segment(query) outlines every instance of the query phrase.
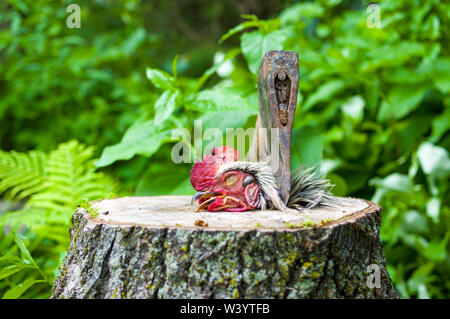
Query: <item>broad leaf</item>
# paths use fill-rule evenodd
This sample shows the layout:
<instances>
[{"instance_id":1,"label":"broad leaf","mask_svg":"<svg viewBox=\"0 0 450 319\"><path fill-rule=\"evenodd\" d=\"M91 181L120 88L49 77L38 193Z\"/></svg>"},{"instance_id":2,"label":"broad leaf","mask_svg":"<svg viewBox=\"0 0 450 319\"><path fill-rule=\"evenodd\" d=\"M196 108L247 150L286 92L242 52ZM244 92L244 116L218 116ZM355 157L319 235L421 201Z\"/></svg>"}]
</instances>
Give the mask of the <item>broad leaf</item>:
<instances>
[{"instance_id":1,"label":"broad leaf","mask_svg":"<svg viewBox=\"0 0 450 319\"><path fill-rule=\"evenodd\" d=\"M33 285L37 283L44 282L46 281L41 280L36 280L33 278L27 278L25 281L8 290L2 297L2 299L17 299Z\"/></svg>"},{"instance_id":2,"label":"broad leaf","mask_svg":"<svg viewBox=\"0 0 450 319\"><path fill-rule=\"evenodd\" d=\"M357 95L359 96L354 96L348 99L342 104L341 108L343 113L357 122L359 122L363 119L364 113L364 107L365 103L361 96Z\"/></svg>"},{"instance_id":3,"label":"broad leaf","mask_svg":"<svg viewBox=\"0 0 450 319\"><path fill-rule=\"evenodd\" d=\"M6 264L21 264L22 262L22 260L18 257L14 255L5 255L0 257L0 266L2 266Z\"/></svg>"},{"instance_id":4,"label":"broad leaf","mask_svg":"<svg viewBox=\"0 0 450 319\"><path fill-rule=\"evenodd\" d=\"M423 142L419 147L418 151L418 155L419 161L423 170L425 174L430 175L437 176L441 178L447 177L450 172L450 160L448 151L445 149L428 142Z\"/></svg>"},{"instance_id":5,"label":"broad leaf","mask_svg":"<svg viewBox=\"0 0 450 319\"><path fill-rule=\"evenodd\" d=\"M450 58L446 57L444 58L440 58L435 60L433 71L431 78L438 89L442 91L443 93L447 93L450 92L450 80L449 76L450 68Z\"/></svg>"},{"instance_id":6,"label":"broad leaf","mask_svg":"<svg viewBox=\"0 0 450 319\"><path fill-rule=\"evenodd\" d=\"M134 52L145 39L146 35L146 29L142 27L137 29L123 42L122 47L122 51L124 55L128 56Z\"/></svg>"},{"instance_id":7,"label":"broad leaf","mask_svg":"<svg viewBox=\"0 0 450 319\"><path fill-rule=\"evenodd\" d=\"M169 118L174 111L180 103L180 90L166 90L155 103L155 112L154 126L158 126L164 122L168 118Z\"/></svg>"},{"instance_id":8,"label":"broad leaf","mask_svg":"<svg viewBox=\"0 0 450 319\"><path fill-rule=\"evenodd\" d=\"M319 3L313 2L308 2L304 3L298 3L290 7L283 11L280 15L280 19L282 24L297 23L303 19L300 18L312 18L321 17L324 13L324 8Z\"/></svg>"},{"instance_id":9,"label":"broad leaf","mask_svg":"<svg viewBox=\"0 0 450 319\"><path fill-rule=\"evenodd\" d=\"M341 80L332 80L327 82L326 82L320 86L317 90L308 96L303 106L303 111L306 111L310 109L318 103L323 102L328 100L337 93L344 89L346 85L345 81Z\"/></svg>"},{"instance_id":10,"label":"broad leaf","mask_svg":"<svg viewBox=\"0 0 450 319\"><path fill-rule=\"evenodd\" d=\"M261 31L257 31L245 33L241 36L241 45L243 53L247 61L250 71L254 74L258 74L259 70L263 57L265 53L271 50L284 50L284 43L287 38L287 30L278 30L265 34Z\"/></svg>"},{"instance_id":11,"label":"broad leaf","mask_svg":"<svg viewBox=\"0 0 450 319\"><path fill-rule=\"evenodd\" d=\"M439 215L441 203L440 199L436 197L432 197L426 204L426 211L428 216L437 224L439 223Z\"/></svg>"},{"instance_id":12,"label":"broad leaf","mask_svg":"<svg viewBox=\"0 0 450 319\"><path fill-rule=\"evenodd\" d=\"M55 212L54 217L61 217L68 223L70 220L70 214L66 214L72 210L80 198L88 198L92 200L105 197L108 193L113 192L115 187L112 179L99 172L95 172L95 168L92 163L92 159L94 148L88 147L73 140L66 143L60 144L58 148L51 152L46 163L46 176L43 185L43 189L38 193L33 195L27 203L27 206L33 208L41 208Z\"/></svg>"},{"instance_id":13,"label":"broad leaf","mask_svg":"<svg viewBox=\"0 0 450 319\"><path fill-rule=\"evenodd\" d=\"M421 266L415 270L408 281L408 288L414 291L417 291L421 285L423 285L428 282L429 275L432 271L434 267L434 263L428 263Z\"/></svg>"},{"instance_id":14,"label":"broad leaf","mask_svg":"<svg viewBox=\"0 0 450 319\"><path fill-rule=\"evenodd\" d=\"M239 54L241 53L241 52L240 48L235 48L228 51L221 61L216 63L211 67L204 72L202 76L198 79L196 84L193 90L193 94L199 91L204 85L207 80L216 72L223 66L230 62L233 59Z\"/></svg>"},{"instance_id":15,"label":"broad leaf","mask_svg":"<svg viewBox=\"0 0 450 319\"><path fill-rule=\"evenodd\" d=\"M224 88L220 89L203 90L196 95L195 94L195 98L189 102L188 101L186 107L199 111L214 111L237 110L252 110L257 113L258 107L252 103L249 98L243 97L241 92L237 92L237 91L230 88Z\"/></svg>"},{"instance_id":16,"label":"broad leaf","mask_svg":"<svg viewBox=\"0 0 450 319\"><path fill-rule=\"evenodd\" d=\"M401 174L397 173L394 173L382 179L380 178L373 178L369 184L374 185L379 188L383 188L388 190L401 192L408 193L414 191L414 186L410 178L406 175Z\"/></svg>"},{"instance_id":17,"label":"broad leaf","mask_svg":"<svg viewBox=\"0 0 450 319\"><path fill-rule=\"evenodd\" d=\"M447 249L447 244L449 240L450 236L450 232L448 230L444 238L436 238L431 241L425 251L425 256L431 261L437 262L441 262L445 260L446 257L448 252Z\"/></svg>"},{"instance_id":18,"label":"broad leaf","mask_svg":"<svg viewBox=\"0 0 450 319\"><path fill-rule=\"evenodd\" d=\"M149 120L149 121L137 123L128 129L120 143L110 146L105 147L99 160L94 164L98 167L102 167L107 166L119 160L128 160L138 154L143 156L150 157L157 151L162 144L171 141L171 130L164 126L160 128L155 126L153 120Z\"/></svg>"},{"instance_id":19,"label":"broad leaf","mask_svg":"<svg viewBox=\"0 0 450 319\"><path fill-rule=\"evenodd\" d=\"M346 180L344 178L337 174L332 173L326 176L329 180L332 185L332 193L337 196L346 196L348 191L348 188Z\"/></svg>"},{"instance_id":20,"label":"broad leaf","mask_svg":"<svg viewBox=\"0 0 450 319\"><path fill-rule=\"evenodd\" d=\"M20 235L16 235L15 240L15 241L19 248L21 252L23 257L37 268L38 268L36 263L28 250L22 240L19 236Z\"/></svg>"},{"instance_id":21,"label":"broad leaf","mask_svg":"<svg viewBox=\"0 0 450 319\"><path fill-rule=\"evenodd\" d=\"M447 107L444 112L434 118L432 122L432 134L430 138L431 141L435 143L439 141L442 136L450 129L450 107Z\"/></svg>"},{"instance_id":22,"label":"broad leaf","mask_svg":"<svg viewBox=\"0 0 450 319\"><path fill-rule=\"evenodd\" d=\"M7 266L1 269L0 270L0 280L4 278L8 277L26 268L30 268L32 267L31 265L19 264L15 264L13 265Z\"/></svg>"},{"instance_id":23,"label":"broad leaf","mask_svg":"<svg viewBox=\"0 0 450 319\"><path fill-rule=\"evenodd\" d=\"M219 43L221 43L235 34L248 28L253 27L257 27L261 25L263 23L259 20L253 20L251 21L246 21L236 26L231 29L225 34L220 38Z\"/></svg>"},{"instance_id":24,"label":"broad leaf","mask_svg":"<svg viewBox=\"0 0 450 319\"><path fill-rule=\"evenodd\" d=\"M192 187L189 180L189 174L192 164L157 163L154 163L151 167L142 177L139 181L136 188L135 195L140 196L172 195L189 195L194 193L195 191Z\"/></svg>"},{"instance_id":25,"label":"broad leaf","mask_svg":"<svg viewBox=\"0 0 450 319\"><path fill-rule=\"evenodd\" d=\"M383 101L379 110L377 117L378 121L386 121L392 119L398 120L404 117L417 108L421 102L424 96L428 86L420 85L400 85L394 87L389 93L388 97L388 101Z\"/></svg>"},{"instance_id":26,"label":"broad leaf","mask_svg":"<svg viewBox=\"0 0 450 319\"><path fill-rule=\"evenodd\" d=\"M314 127L303 127L303 128L295 130L292 133L291 142L292 140L291 149L292 147L291 156L291 163L292 169L300 167L306 168L311 167L315 167L319 165L322 158L323 150L323 139L322 132L318 129Z\"/></svg>"},{"instance_id":27,"label":"broad leaf","mask_svg":"<svg viewBox=\"0 0 450 319\"><path fill-rule=\"evenodd\" d=\"M147 68L146 71L146 75L149 80L158 88L163 89L172 89L174 86L175 82L174 78L167 73L159 69Z\"/></svg>"},{"instance_id":28,"label":"broad leaf","mask_svg":"<svg viewBox=\"0 0 450 319\"><path fill-rule=\"evenodd\" d=\"M206 113L197 119L202 121L202 126L203 130L210 128L216 128L221 129L222 133L226 133L226 128L243 128L247 122L248 118L257 114L257 110L253 109L245 109L241 110L235 110L216 112L210 112Z\"/></svg>"},{"instance_id":29,"label":"broad leaf","mask_svg":"<svg viewBox=\"0 0 450 319\"><path fill-rule=\"evenodd\" d=\"M21 153L13 151L9 153L0 151L0 194L9 190L10 194L13 198L22 199L27 197L41 190L45 173L44 170L44 166L47 159L47 155L39 151L33 151L26 153Z\"/></svg>"}]
</instances>

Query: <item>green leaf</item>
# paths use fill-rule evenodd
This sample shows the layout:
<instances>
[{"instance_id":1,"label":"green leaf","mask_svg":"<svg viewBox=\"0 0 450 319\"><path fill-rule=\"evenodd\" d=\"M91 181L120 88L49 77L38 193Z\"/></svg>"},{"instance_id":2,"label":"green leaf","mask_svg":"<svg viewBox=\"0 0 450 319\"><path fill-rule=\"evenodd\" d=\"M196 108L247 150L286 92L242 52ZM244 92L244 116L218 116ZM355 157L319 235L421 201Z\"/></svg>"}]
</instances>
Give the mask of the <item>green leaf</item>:
<instances>
[{"instance_id":1,"label":"green leaf","mask_svg":"<svg viewBox=\"0 0 450 319\"><path fill-rule=\"evenodd\" d=\"M136 188L135 195L140 196L174 195L192 195L195 191L191 185L189 173L191 168L191 164L156 163L154 163L151 167L142 177L139 181Z\"/></svg>"},{"instance_id":2,"label":"green leaf","mask_svg":"<svg viewBox=\"0 0 450 319\"><path fill-rule=\"evenodd\" d=\"M418 290L417 298L420 299L430 299L430 296L427 288L426 285L422 284L421 283L418 287L417 292Z\"/></svg>"},{"instance_id":3,"label":"green leaf","mask_svg":"<svg viewBox=\"0 0 450 319\"><path fill-rule=\"evenodd\" d=\"M47 159L47 155L39 151L33 151L26 153L21 153L13 151L9 152L0 151L0 194L6 191L10 190L10 196L20 200L40 191L42 189L42 185L45 173L44 168Z\"/></svg>"},{"instance_id":4,"label":"green leaf","mask_svg":"<svg viewBox=\"0 0 450 319\"><path fill-rule=\"evenodd\" d=\"M417 148L417 141L421 139L429 129L432 118L430 115L417 113L409 116L403 120L396 122L394 128L398 133L399 143L401 147L402 154L404 154L411 150L411 148Z\"/></svg>"},{"instance_id":5,"label":"green leaf","mask_svg":"<svg viewBox=\"0 0 450 319\"><path fill-rule=\"evenodd\" d=\"M373 178L370 183L372 185L389 190L407 193L414 191L414 187L412 182L409 176L402 174L398 173L394 173L382 179L380 178Z\"/></svg>"},{"instance_id":6,"label":"green leaf","mask_svg":"<svg viewBox=\"0 0 450 319\"><path fill-rule=\"evenodd\" d=\"M47 224L53 224L68 225L73 214L73 203L69 203L70 207L63 212L61 210L61 204L57 205L51 202L45 201L43 205L46 206L50 206L54 207L53 210L49 210L40 208L27 208L6 213L0 216L0 226L9 225L15 229L18 229L24 225L33 230L37 229L43 225ZM55 199L58 200L59 196ZM35 204L39 206L39 203Z\"/></svg>"},{"instance_id":7,"label":"green leaf","mask_svg":"<svg viewBox=\"0 0 450 319\"><path fill-rule=\"evenodd\" d=\"M202 144L203 153L209 153L213 147L217 147L227 144L225 139L227 129L235 129L242 128L246 134L246 132L250 132L250 138L254 137L253 136L250 131L246 131L246 125L253 127L256 120L257 111L252 109L248 110L242 109L244 110L234 110L218 112L207 112L197 119L202 121L202 129L204 133ZM214 134L209 135L208 128L214 129L218 129L222 132L221 136L217 136Z\"/></svg>"},{"instance_id":8,"label":"green leaf","mask_svg":"<svg viewBox=\"0 0 450 319\"><path fill-rule=\"evenodd\" d=\"M142 27L137 29L123 42L122 47L122 51L125 56L128 56L134 53L139 46L145 39L146 35L146 29Z\"/></svg>"},{"instance_id":9,"label":"green leaf","mask_svg":"<svg viewBox=\"0 0 450 319\"><path fill-rule=\"evenodd\" d=\"M0 270L0 280L4 278L8 277L26 268L31 268L31 266L30 265L20 264L16 264L8 266L7 266L1 269Z\"/></svg>"},{"instance_id":10,"label":"green leaf","mask_svg":"<svg viewBox=\"0 0 450 319\"><path fill-rule=\"evenodd\" d=\"M338 159L323 159L321 162L321 174L328 175L326 174L330 173L342 165L342 161Z\"/></svg>"},{"instance_id":11,"label":"green leaf","mask_svg":"<svg viewBox=\"0 0 450 319\"><path fill-rule=\"evenodd\" d=\"M388 97L388 101L383 101L380 107L377 117L378 120L383 122L392 119L400 119L406 116L411 112L417 108L420 104L428 87L421 84L419 85L402 85L396 86L389 91Z\"/></svg>"},{"instance_id":12,"label":"green leaf","mask_svg":"<svg viewBox=\"0 0 450 319\"><path fill-rule=\"evenodd\" d=\"M23 242L19 235L16 235L15 240L15 241L19 248L22 254L22 256L32 264L36 266L36 268L38 268L35 262L30 253Z\"/></svg>"},{"instance_id":13,"label":"green leaf","mask_svg":"<svg viewBox=\"0 0 450 319\"><path fill-rule=\"evenodd\" d=\"M253 27L258 27L260 26L262 22L258 20L253 20L251 21L247 21L240 24L236 26L231 29L225 34L220 38L219 43L221 43L235 34L248 28Z\"/></svg>"},{"instance_id":14,"label":"green leaf","mask_svg":"<svg viewBox=\"0 0 450 319\"><path fill-rule=\"evenodd\" d=\"M439 215L441 203L440 199L436 197L432 197L426 204L426 208L427 214L437 225L439 222Z\"/></svg>"},{"instance_id":15,"label":"green leaf","mask_svg":"<svg viewBox=\"0 0 450 319\"><path fill-rule=\"evenodd\" d=\"M234 59L237 55L241 53L241 52L240 48L233 48L227 52L225 56L220 62L216 63L211 67L204 72L202 76L198 79L194 89L193 92L194 93L198 92L204 85L207 80L225 64L230 62L230 60Z\"/></svg>"},{"instance_id":16,"label":"green leaf","mask_svg":"<svg viewBox=\"0 0 450 319\"><path fill-rule=\"evenodd\" d=\"M235 110L216 112L209 112L204 114L197 119L201 120L203 124L202 129L205 130L209 128L216 128L221 129L222 133L226 133L226 128L243 128L247 122L248 118L257 114L257 111L253 109L247 109L242 110Z\"/></svg>"},{"instance_id":17,"label":"green leaf","mask_svg":"<svg viewBox=\"0 0 450 319\"><path fill-rule=\"evenodd\" d=\"M322 158L323 150L323 138L322 133L319 129L315 127L311 127L307 126L293 131L291 139L292 143L291 161L292 169L295 169L299 167L307 168L310 167L315 167L319 165Z\"/></svg>"},{"instance_id":18,"label":"green leaf","mask_svg":"<svg viewBox=\"0 0 450 319\"><path fill-rule=\"evenodd\" d=\"M439 73L433 77L434 83L438 89L444 93L449 93L450 91L450 80L448 76L448 74Z\"/></svg>"},{"instance_id":19,"label":"green leaf","mask_svg":"<svg viewBox=\"0 0 450 319\"><path fill-rule=\"evenodd\" d=\"M175 81L174 78L167 73L159 69L147 68L146 71L146 75L149 80L158 88L163 89L173 89L175 85Z\"/></svg>"},{"instance_id":20,"label":"green leaf","mask_svg":"<svg viewBox=\"0 0 450 319\"><path fill-rule=\"evenodd\" d=\"M128 129L120 143L110 146L105 147L99 160L94 165L98 167L105 167L119 160L129 160L137 154L147 157L151 157L159 148L163 144L172 141L171 136L171 130L167 127L156 127L153 120L148 120L150 121L136 123Z\"/></svg>"},{"instance_id":21,"label":"green leaf","mask_svg":"<svg viewBox=\"0 0 450 319\"><path fill-rule=\"evenodd\" d=\"M220 89L203 90L194 96L196 97L186 104L189 109L193 109L199 111L214 111L237 110L252 110L257 113L258 109L258 106L253 104L248 98L242 96L242 93L231 88L224 88Z\"/></svg>"},{"instance_id":22,"label":"green leaf","mask_svg":"<svg viewBox=\"0 0 450 319\"><path fill-rule=\"evenodd\" d=\"M333 186L332 189L332 193L337 196L342 196L342 197L347 195L347 191L348 189L346 180L338 174L332 174L334 173L327 175L327 178Z\"/></svg>"},{"instance_id":23,"label":"green leaf","mask_svg":"<svg viewBox=\"0 0 450 319\"><path fill-rule=\"evenodd\" d=\"M371 200L375 202L379 202L385 194L385 193L395 191L393 192L398 192L406 194L410 194L415 193L416 189L412 181L409 176L402 174L398 173L394 173L384 178L377 177L373 178L369 181L369 185L373 185L377 187L377 190L373 196Z\"/></svg>"},{"instance_id":24,"label":"green leaf","mask_svg":"<svg viewBox=\"0 0 450 319\"><path fill-rule=\"evenodd\" d=\"M354 96L349 98L342 104L341 109L344 114L357 122L359 122L363 119L364 113L364 108L365 102L362 97L358 95L359 96Z\"/></svg>"},{"instance_id":25,"label":"green leaf","mask_svg":"<svg viewBox=\"0 0 450 319\"><path fill-rule=\"evenodd\" d=\"M445 260L448 253L447 248L447 244L449 240L450 236L450 232L448 230L444 238L436 238L431 241L425 251L425 256L431 261L437 262L441 262Z\"/></svg>"},{"instance_id":26,"label":"green leaf","mask_svg":"<svg viewBox=\"0 0 450 319\"><path fill-rule=\"evenodd\" d=\"M46 281L42 280L36 280L33 278L27 278L25 281L8 290L2 297L2 299L16 299L18 298L32 286L37 283L44 282Z\"/></svg>"},{"instance_id":27,"label":"green leaf","mask_svg":"<svg viewBox=\"0 0 450 319\"><path fill-rule=\"evenodd\" d=\"M57 149L51 152L46 163L45 170L46 174L42 190L38 193L33 195L27 203L27 206L33 208L43 208L39 215L43 217L47 210L52 211L55 220L57 216L61 218L60 223L64 220L66 225L70 220L70 215L66 212L72 210L80 198L88 198L92 200L104 197L109 193L115 190L115 184L113 180L101 173L95 171L92 161L92 157L95 149L92 147L88 147L74 140L60 144Z\"/></svg>"},{"instance_id":28,"label":"green leaf","mask_svg":"<svg viewBox=\"0 0 450 319\"><path fill-rule=\"evenodd\" d=\"M441 138L450 128L450 107L447 107L444 112L434 118L432 122L432 134L430 138L430 142L437 143Z\"/></svg>"},{"instance_id":29,"label":"green leaf","mask_svg":"<svg viewBox=\"0 0 450 319\"><path fill-rule=\"evenodd\" d=\"M422 168L425 174L435 176L441 178L446 178L450 173L450 160L449 155L447 150L441 147L432 144L428 142L424 142L419 146L418 153L418 158Z\"/></svg>"},{"instance_id":30,"label":"green leaf","mask_svg":"<svg viewBox=\"0 0 450 319\"><path fill-rule=\"evenodd\" d=\"M347 190L348 194L350 194L357 191L361 189L365 189L367 186L367 182L370 176L368 172L364 172L358 171L354 172L350 171L346 173L345 178L347 185Z\"/></svg>"},{"instance_id":31,"label":"green leaf","mask_svg":"<svg viewBox=\"0 0 450 319\"><path fill-rule=\"evenodd\" d=\"M318 103L323 102L328 100L337 93L343 90L346 86L346 82L342 80L332 80L327 82L326 82L317 88L317 90L308 96L303 106L303 111L307 111L311 108Z\"/></svg>"},{"instance_id":32,"label":"green leaf","mask_svg":"<svg viewBox=\"0 0 450 319\"><path fill-rule=\"evenodd\" d=\"M43 271L42 271L33 258L20 237L20 235L16 234L15 239L16 244L18 245L24 259L32 264L34 268L40 272L43 278L47 281L47 277Z\"/></svg>"},{"instance_id":33,"label":"green leaf","mask_svg":"<svg viewBox=\"0 0 450 319\"><path fill-rule=\"evenodd\" d=\"M158 126L163 123L166 119L170 117L179 104L180 102L181 95L179 90L166 90L155 103L155 112L154 126Z\"/></svg>"},{"instance_id":34,"label":"green leaf","mask_svg":"<svg viewBox=\"0 0 450 319\"><path fill-rule=\"evenodd\" d=\"M242 51L247 61L249 69L252 73L257 75L264 55L267 52L273 50L284 50L284 43L287 38L287 30L278 30L265 34L260 31L249 32L245 33L241 36L241 45Z\"/></svg>"},{"instance_id":35,"label":"green leaf","mask_svg":"<svg viewBox=\"0 0 450 319\"><path fill-rule=\"evenodd\" d=\"M14 255L5 255L0 257L0 265L9 264L21 264L22 262L22 260L18 257Z\"/></svg>"},{"instance_id":36,"label":"green leaf","mask_svg":"<svg viewBox=\"0 0 450 319\"><path fill-rule=\"evenodd\" d=\"M302 18L317 18L322 17L325 11L321 4L313 2L307 2L305 3L298 3L284 10L280 15L280 19L282 24L298 23L298 22L302 21Z\"/></svg>"},{"instance_id":37,"label":"green leaf","mask_svg":"<svg viewBox=\"0 0 450 319\"><path fill-rule=\"evenodd\" d=\"M407 234L413 233L420 234L428 233L429 229L427 220L419 211L415 210L409 210L403 214L403 221L401 227L402 231Z\"/></svg>"},{"instance_id":38,"label":"green leaf","mask_svg":"<svg viewBox=\"0 0 450 319\"><path fill-rule=\"evenodd\" d=\"M414 291L418 291L420 285L423 285L427 283L427 280L430 274L434 268L434 264L432 263L428 263L421 266L413 272L413 273L408 281L407 286L408 284L408 288Z\"/></svg>"},{"instance_id":39,"label":"green leaf","mask_svg":"<svg viewBox=\"0 0 450 319\"><path fill-rule=\"evenodd\" d=\"M364 73L373 72L373 73L382 68L393 67L397 67L410 60L414 57L421 57L425 54L424 44L412 41L398 41L398 43L381 45L374 47L368 52L367 56L362 63L359 63L359 71ZM382 22L384 25L385 21Z\"/></svg>"}]
</instances>

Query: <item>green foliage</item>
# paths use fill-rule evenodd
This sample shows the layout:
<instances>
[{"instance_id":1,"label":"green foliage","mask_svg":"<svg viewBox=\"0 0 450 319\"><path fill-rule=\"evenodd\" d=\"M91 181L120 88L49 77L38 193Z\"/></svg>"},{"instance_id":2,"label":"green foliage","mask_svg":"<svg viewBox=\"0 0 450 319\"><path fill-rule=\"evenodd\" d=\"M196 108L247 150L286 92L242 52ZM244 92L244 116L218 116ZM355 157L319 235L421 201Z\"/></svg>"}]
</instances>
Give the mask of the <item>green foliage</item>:
<instances>
[{"instance_id":1,"label":"green foliage","mask_svg":"<svg viewBox=\"0 0 450 319\"><path fill-rule=\"evenodd\" d=\"M0 93L2 97L0 101L0 148L26 150L32 148L38 148L45 151L53 149L61 142L75 138L91 145L96 144L104 145L119 137L120 129L129 126L136 118L134 108L147 107L153 100L152 93L144 83L144 75L136 70L138 64L149 61L145 56L145 47L157 46L151 35L146 33L140 14L134 10L132 6L121 5L124 15L128 15L128 21L121 22L121 13L106 9L112 6L105 2L87 5L88 1L77 1L82 9L83 29L68 29L65 24L67 15L66 8L72 1L66 0L55 3L48 1L21 1L9 0L0 2L0 24L7 27L0 28L0 47L2 63L0 65ZM124 25L117 33L99 29L100 25L122 24ZM130 106L125 111L124 105ZM127 1L119 1L123 4Z\"/></svg>"},{"instance_id":2,"label":"green foliage","mask_svg":"<svg viewBox=\"0 0 450 319\"><path fill-rule=\"evenodd\" d=\"M190 128L193 137L193 119L212 112L221 111L238 111L245 124L249 116L257 114L258 108L255 93L249 90L245 92L238 86L219 85L206 89L201 90L207 80L224 65L235 57L241 51L237 50L232 50L197 79L183 79L172 76L161 70L146 68L146 75L155 87L164 90L154 104L155 113L154 118L137 122L130 127L124 135L120 143L105 148L100 158L96 163L96 167L103 167L111 164L118 160L128 160L138 154L149 157L156 153L163 144L184 141L192 151L194 155L201 150L195 150L193 141L185 137L179 138L174 138L172 133L175 128ZM214 127L218 127L222 118L217 116L212 123L207 123ZM187 179L190 171L186 171L183 175ZM233 127L240 123L228 123ZM176 66L172 72L176 73Z\"/></svg>"},{"instance_id":3,"label":"green foliage","mask_svg":"<svg viewBox=\"0 0 450 319\"><path fill-rule=\"evenodd\" d=\"M57 267L61 261L68 243L68 230L70 219L77 203L80 199L84 200L83 206L93 215L98 214L96 210L91 208L87 200L91 200L108 197L115 188L115 184L112 179L101 173L96 172L92 162L93 148L84 146L76 141L72 141L62 144L55 150L48 154L32 151L28 153L6 152L0 152L0 185L9 198L15 200L28 199L24 208L0 215L0 227L4 229L0 234L0 268L0 290L5 298L17 298L21 296L36 284L40 284L38 289L32 291L29 297L37 297L48 296L50 292ZM35 261L18 233L23 232L34 247L39 259Z\"/></svg>"},{"instance_id":4,"label":"green foliage","mask_svg":"<svg viewBox=\"0 0 450 319\"><path fill-rule=\"evenodd\" d=\"M385 250L390 263L389 270L395 281L399 290L404 297L416 296L420 298L428 298L433 297L446 298L446 291L437 287L448 287L449 267L448 245L450 234L448 227L450 220L450 211L445 201L448 190L447 180L450 173L450 162L448 151L440 147L425 141L419 145L417 153L413 157L412 162L407 174L393 173L384 178L373 178L370 183L377 188L372 200L380 203L389 209L382 222L382 238L385 242ZM419 184L424 177L426 181L424 185ZM414 257L411 261L408 256Z\"/></svg>"},{"instance_id":5,"label":"green foliage","mask_svg":"<svg viewBox=\"0 0 450 319\"><path fill-rule=\"evenodd\" d=\"M94 147L87 147L75 141L61 144L57 149L49 154L49 158L46 164L46 177L43 183L44 188L41 192L34 194L27 204L31 206L49 209L57 211L65 209L68 207L73 208L75 202L81 198L95 199L104 197L115 189L114 182L108 177L101 173L96 172L91 159L94 151Z\"/></svg>"},{"instance_id":6,"label":"green foliage","mask_svg":"<svg viewBox=\"0 0 450 319\"><path fill-rule=\"evenodd\" d=\"M6 152L0 153L0 183L2 191L8 191L8 196L21 200L28 196L27 207L47 209L59 212L74 208L77 201L81 198L87 198L92 199L105 197L115 189L114 182L108 177L101 173L96 172L91 159L94 151L94 147L87 147L75 141L71 141L62 144L55 150L47 154L32 151L28 153Z\"/></svg>"},{"instance_id":7,"label":"green foliage","mask_svg":"<svg viewBox=\"0 0 450 319\"><path fill-rule=\"evenodd\" d=\"M43 283L51 286L52 282L48 280L47 276L37 264L26 247L20 235L16 234L12 234L15 244L19 248L17 253L12 250L8 251L0 258L0 267L2 267L0 271L0 279L9 278L13 276L13 275L26 269L34 271L34 275L27 278L23 281L13 286L3 294L2 299L15 299L21 296L32 286L39 283ZM37 279L40 275L41 279Z\"/></svg>"},{"instance_id":8,"label":"green foliage","mask_svg":"<svg viewBox=\"0 0 450 319\"><path fill-rule=\"evenodd\" d=\"M9 190L10 196L21 200L37 192L42 189L42 184L44 177L44 162L48 159L45 153L37 151L32 151L26 154L20 153L13 151L10 153L0 151L0 195L8 190Z\"/></svg>"}]
</instances>

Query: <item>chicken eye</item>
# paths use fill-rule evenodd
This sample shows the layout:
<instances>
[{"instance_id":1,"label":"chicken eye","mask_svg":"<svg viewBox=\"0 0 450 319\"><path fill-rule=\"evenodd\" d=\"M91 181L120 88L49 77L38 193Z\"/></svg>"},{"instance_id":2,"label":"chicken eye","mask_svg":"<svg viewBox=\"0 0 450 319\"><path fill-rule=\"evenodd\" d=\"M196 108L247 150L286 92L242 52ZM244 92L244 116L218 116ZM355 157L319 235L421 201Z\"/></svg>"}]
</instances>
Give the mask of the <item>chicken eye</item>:
<instances>
[{"instance_id":1,"label":"chicken eye","mask_svg":"<svg viewBox=\"0 0 450 319\"><path fill-rule=\"evenodd\" d=\"M225 179L224 184L227 186L231 186L236 183L237 179L237 176L235 175L231 175L229 176Z\"/></svg>"}]
</instances>

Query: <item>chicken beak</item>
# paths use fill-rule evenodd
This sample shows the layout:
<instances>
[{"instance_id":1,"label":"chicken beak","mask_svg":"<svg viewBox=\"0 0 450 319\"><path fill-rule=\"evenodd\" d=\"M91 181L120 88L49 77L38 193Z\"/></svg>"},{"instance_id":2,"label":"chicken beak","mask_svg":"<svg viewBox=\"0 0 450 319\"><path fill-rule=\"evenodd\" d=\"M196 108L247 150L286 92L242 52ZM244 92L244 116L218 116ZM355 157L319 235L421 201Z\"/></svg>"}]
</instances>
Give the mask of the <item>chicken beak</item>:
<instances>
[{"instance_id":1,"label":"chicken beak","mask_svg":"<svg viewBox=\"0 0 450 319\"><path fill-rule=\"evenodd\" d=\"M197 193L193 195L191 202L191 206L192 205L194 201L199 199L200 198L204 195L206 194L206 192L198 191Z\"/></svg>"},{"instance_id":2,"label":"chicken beak","mask_svg":"<svg viewBox=\"0 0 450 319\"><path fill-rule=\"evenodd\" d=\"M197 193L193 195L191 202L192 205L196 199L197 200L205 196L206 197L211 197L218 194L219 193L214 192L210 192L198 191Z\"/></svg>"}]
</instances>

